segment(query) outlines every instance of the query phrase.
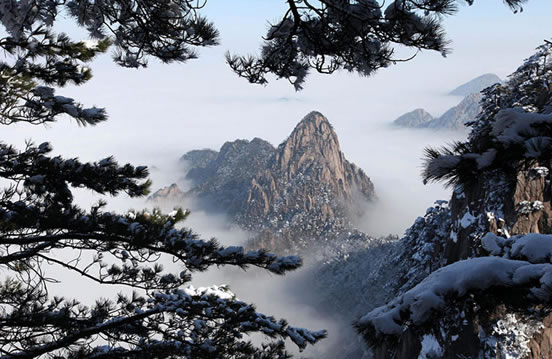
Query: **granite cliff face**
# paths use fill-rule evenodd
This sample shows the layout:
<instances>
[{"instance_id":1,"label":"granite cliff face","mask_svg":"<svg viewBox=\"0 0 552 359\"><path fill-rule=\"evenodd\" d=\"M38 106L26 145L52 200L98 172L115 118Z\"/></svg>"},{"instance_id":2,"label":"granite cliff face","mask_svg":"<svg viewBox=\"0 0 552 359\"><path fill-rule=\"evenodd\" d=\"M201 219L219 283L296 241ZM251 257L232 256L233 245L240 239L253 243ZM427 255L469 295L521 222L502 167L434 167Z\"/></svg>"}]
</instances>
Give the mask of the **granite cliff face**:
<instances>
[{"instance_id":1,"label":"granite cliff face","mask_svg":"<svg viewBox=\"0 0 552 359\"><path fill-rule=\"evenodd\" d=\"M340 149L337 136L328 120L319 113L313 112L306 116L296 127L288 138L278 147L265 168L258 172L251 181L251 185L248 193L246 209L238 217L238 222L249 229L275 231L292 227L294 232L301 231L311 232L316 235L330 227L344 228L348 225L347 219L356 206L361 205L356 200L366 201L375 199L374 186L364 172L355 165L347 161Z\"/></svg>"},{"instance_id":2,"label":"granite cliff face","mask_svg":"<svg viewBox=\"0 0 552 359\"><path fill-rule=\"evenodd\" d=\"M306 246L314 239L343 237L343 232L352 230L351 218L361 211L365 203L376 199L374 186L370 179L360 168L346 160L340 149L338 138L329 121L319 112L310 112L296 127L288 138L276 148L264 140L256 138L251 141L239 140L225 143L219 151L199 150L189 152L181 158L188 169L186 178L192 182L192 188L183 195L199 199L208 209L221 211L229 215L234 223L245 229L257 234L251 245L289 252ZM151 197L158 198L167 197L166 193L174 190L165 189Z\"/></svg>"},{"instance_id":3,"label":"granite cliff face","mask_svg":"<svg viewBox=\"0 0 552 359\"><path fill-rule=\"evenodd\" d=\"M399 270L394 273L394 289L386 286L383 292L389 295L387 304L361 317L357 325L372 347L375 359L396 358L401 359L420 358L516 358L539 359L552 357L552 309L548 303L552 295L552 284L544 277L552 274L551 262L552 230L551 175L552 162L545 165L535 162L534 167L511 174L496 170L483 174L477 182L468 186L456 187L450 202L442 201L432 208L409 229L394 253L389 255L389 262ZM399 330L390 330L389 319Z\"/></svg>"}]
</instances>

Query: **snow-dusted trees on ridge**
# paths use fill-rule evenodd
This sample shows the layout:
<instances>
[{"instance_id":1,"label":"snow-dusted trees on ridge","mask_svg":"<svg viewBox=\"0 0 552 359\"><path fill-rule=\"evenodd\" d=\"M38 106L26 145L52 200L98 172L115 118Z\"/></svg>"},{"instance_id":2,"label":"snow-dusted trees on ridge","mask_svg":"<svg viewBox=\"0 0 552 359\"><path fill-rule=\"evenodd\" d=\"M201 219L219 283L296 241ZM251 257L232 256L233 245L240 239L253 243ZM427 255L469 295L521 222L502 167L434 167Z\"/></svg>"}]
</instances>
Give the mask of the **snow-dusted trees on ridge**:
<instances>
[{"instance_id":1,"label":"snow-dusted trees on ridge","mask_svg":"<svg viewBox=\"0 0 552 359\"><path fill-rule=\"evenodd\" d=\"M177 226L187 215L180 209L169 214L142 211L119 214L106 211L104 202L85 210L73 203L73 188L86 188L101 194L117 195L123 192L132 197L147 195L149 186L147 168L119 164L111 157L92 163L83 163L77 159L51 155L52 148L49 143L29 144L22 150L0 142L0 179L4 187L0 193L0 357L5 359L42 357L71 358L288 358L283 340L288 338L301 348L324 337L325 331L316 332L289 326L286 322L257 312L253 306L239 300L225 287L194 288L188 285L193 271L203 271L213 265L256 266L279 275L301 266L301 259L295 256L281 257L262 251L245 252L241 247L222 247L214 240L201 240L191 230ZM53 86L62 87L67 84L83 84L92 76L87 64L99 53L106 51L112 42L117 46L116 61L123 65L140 66L148 54L165 61L184 60L193 56L190 46L211 44L216 33L195 11L187 1L93 1L40 1L0 1L0 50L0 124L7 125L22 122L37 125L56 121L62 114L84 125L95 125L107 119L106 110L94 107L87 108L73 99L56 94ZM129 288L110 299L98 299L91 305L49 295L49 285L64 269L95 285ZM52 25L62 8L66 10L100 40L80 42L53 32ZM260 333L268 339L264 345L253 345L247 337L247 333ZM158 263L161 258L174 261L181 267L172 274ZM112 36L104 37L103 32L108 28Z\"/></svg>"},{"instance_id":2,"label":"snow-dusted trees on ridge","mask_svg":"<svg viewBox=\"0 0 552 359\"><path fill-rule=\"evenodd\" d=\"M442 202L431 209L408 230L404 240L408 285L397 290L394 298L385 305L372 310L357 321L357 327L379 358L398 356L440 357L485 358L510 357L522 358L551 357L548 347L544 348L548 340L544 318L549 314L552 295L552 240L550 221L550 168L552 157L552 44L546 41L502 84L496 84L484 90L481 112L473 124L468 140L444 147L427 151L424 175L426 181L444 181L454 186L450 206ZM420 250L409 257L413 250Z\"/></svg>"}]
</instances>

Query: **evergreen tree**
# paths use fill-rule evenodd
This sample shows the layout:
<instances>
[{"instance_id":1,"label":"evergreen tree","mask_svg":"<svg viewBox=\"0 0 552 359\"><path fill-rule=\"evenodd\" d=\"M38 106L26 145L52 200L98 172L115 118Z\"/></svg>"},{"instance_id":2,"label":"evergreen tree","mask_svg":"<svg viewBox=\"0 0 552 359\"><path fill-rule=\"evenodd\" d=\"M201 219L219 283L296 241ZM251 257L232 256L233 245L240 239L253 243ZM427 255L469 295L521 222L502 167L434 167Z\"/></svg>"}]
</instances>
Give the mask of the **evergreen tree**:
<instances>
[{"instance_id":1,"label":"evergreen tree","mask_svg":"<svg viewBox=\"0 0 552 359\"><path fill-rule=\"evenodd\" d=\"M449 52L448 43L442 21L445 16L455 14L459 4L473 5L473 0L333 0L285 0L286 10L279 21L270 25L262 44L260 57L227 55L227 61L233 71L252 83L267 84L267 73L290 81L296 89L300 90L310 69L327 75L342 69L368 76L377 70L397 63L411 60L421 50L433 50L445 55ZM207 1L187 0L125 0L99 1L83 0L57 1L53 0L0 0L0 15L3 23L13 31L29 31L37 21L50 26L60 10L65 10L96 39L112 38L115 46L114 60L122 66L131 67L147 66L147 56L154 56L165 62L182 61L197 58L195 48L217 45L219 35L213 24L197 12L207 5ZM522 5L528 0L503 0L514 12L523 11ZM405 58L398 57L394 52L397 45L414 50L412 56Z\"/></svg>"},{"instance_id":2,"label":"evergreen tree","mask_svg":"<svg viewBox=\"0 0 552 359\"><path fill-rule=\"evenodd\" d=\"M266 75L273 74L291 82L296 90L300 90L309 71L314 70L320 73L330 74L338 70L344 70L368 77L377 70L399 62L410 61L420 50L430 50L439 51L444 57L449 51L448 44L442 22L444 16L454 14L459 3L473 4L475 0L397 0L391 1L369 0L286 0L288 7L281 20L270 26L258 57L251 56L245 57L227 54L227 62L238 75L245 78L251 83L264 84L268 82ZM398 57L395 53L396 44L414 50L412 56L404 58ZM528 0L503 0L515 12L523 10L521 5Z\"/></svg>"},{"instance_id":3,"label":"evergreen tree","mask_svg":"<svg viewBox=\"0 0 552 359\"><path fill-rule=\"evenodd\" d=\"M116 195L123 192L132 197L148 194L147 168L119 164L111 157L92 163L83 163L77 159L51 155L52 148L49 143L29 144L21 150L0 142L0 176L5 187L0 194L0 358L175 358L288 358L283 342L287 337L302 349L324 337L325 331L314 332L289 326L286 322L257 312L253 306L239 300L225 287L194 288L188 285L193 271L203 271L213 265L256 266L279 275L301 266L301 259L295 256L281 257L262 251L245 252L241 247L222 247L214 240L201 240L190 230L176 225L187 216L181 209L168 214L144 211L119 214L106 211L104 202L87 209L80 208L73 201L73 188L86 188L101 194ZM95 125L107 119L106 110L94 107L88 108L73 99L56 94L54 87L62 88L68 84L83 84L92 77L86 65L98 54L106 51L113 42L117 49L115 60L125 66L142 66L148 54L165 61L183 61L195 56L189 46L206 46L215 43L216 33L210 24L198 16L187 1L16 1L0 1L0 21L4 28L0 42L4 55L0 63L0 121L4 126L20 122L38 125L55 121L62 115L73 119L82 125ZM111 299L97 299L93 305L83 305L76 300L49 296L48 286L60 269L74 272L86 280L106 286L122 286L132 289ZM91 33L98 41L76 42L64 34L54 34L52 27L61 10L66 11ZM159 263L160 259L172 259L182 267L176 274L166 271ZM261 333L269 340L263 345L253 345L247 337L248 333ZM111 31L111 37L103 34L104 29Z\"/></svg>"}]
</instances>

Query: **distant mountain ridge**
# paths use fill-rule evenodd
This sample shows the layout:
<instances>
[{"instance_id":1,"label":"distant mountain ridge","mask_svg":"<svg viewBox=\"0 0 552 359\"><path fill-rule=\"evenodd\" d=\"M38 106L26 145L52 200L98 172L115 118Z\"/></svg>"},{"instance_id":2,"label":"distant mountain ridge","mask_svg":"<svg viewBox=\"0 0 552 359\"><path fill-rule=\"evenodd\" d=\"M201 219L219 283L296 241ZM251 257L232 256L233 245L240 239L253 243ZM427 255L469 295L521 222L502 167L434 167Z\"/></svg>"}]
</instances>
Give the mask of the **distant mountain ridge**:
<instances>
[{"instance_id":1,"label":"distant mountain ridge","mask_svg":"<svg viewBox=\"0 0 552 359\"><path fill-rule=\"evenodd\" d=\"M461 85L449 92L449 95L458 96L467 96L474 93L479 93L484 89L493 85L497 83L502 83L502 81L496 74L488 73L477 77Z\"/></svg>"},{"instance_id":2,"label":"distant mountain ridge","mask_svg":"<svg viewBox=\"0 0 552 359\"><path fill-rule=\"evenodd\" d=\"M421 128L427 126L427 124L433 121L434 117L429 113L425 109L419 108L400 116L394 122L395 125L403 127L408 127Z\"/></svg>"},{"instance_id":3,"label":"distant mountain ridge","mask_svg":"<svg viewBox=\"0 0 552 359\"><path fill-rule=\"evenodd\" d=\"M393 123L394 125L409 128L425 128L432 129L465 130L465 124L469 122L474 121L481 110L480 102L482 98L481 91L488 87L501 82L500 78L496 75L492 74L485 74L457 87L448 94L450 95L461 96L465 96L459 104L446 111L442 116L435 118L425 110L421 108L415 110L407 113L397 118Z\"/></svg>"},{"instance_id":4,"label":"distant mountain ridge","mask_svg":"<svg viewBox=\"0 0 552 359\"><path fill-rule=\"evenodd\" d=\"M480 102L482 98L482 95L478 93L472 93L464 98L458 105L453 107L448 110L441 116L433 120L427 124L426 128L441 129L461 130L465 129L465 124L474 120L481 110Z\"/></svg>"}]
</instances>

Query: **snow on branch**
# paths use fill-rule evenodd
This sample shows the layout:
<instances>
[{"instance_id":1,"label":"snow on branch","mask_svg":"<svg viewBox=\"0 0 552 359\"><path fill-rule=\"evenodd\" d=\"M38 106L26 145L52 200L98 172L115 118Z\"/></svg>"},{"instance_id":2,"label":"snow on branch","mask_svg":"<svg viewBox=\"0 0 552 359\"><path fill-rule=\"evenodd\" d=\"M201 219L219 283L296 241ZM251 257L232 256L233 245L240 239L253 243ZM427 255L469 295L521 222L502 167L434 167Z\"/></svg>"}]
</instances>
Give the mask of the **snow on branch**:
<instances>
[{"instance_id":1,"label":"snow on branch","mask_svg":"<svg viewBox=\"0 0 552 359\"><path fill-rule=\"evenodd\" d=\"M94 335L124 341L126 346L113 347L108 345L94 346L81 346L77 357L81 358L109 356L113 357L140 358L146 353L153 357L183 356L188 357L213 357L224 353L242 358L246 358L256 352L243 334L259 332L271 338L289 339L301 349L325 337L326 331L313 331L288 326L287 322L257 312L253 306L240 301L225 287L215 286L195 289L191 287L163 292L154 292L147 297L119 295L117 303L98 301L95 306L89 308L74 302L65 303L60 297L48 305L38 306L30 310L22 321L21 313L14 311L6 314L2 317L3 327L18 331L21 341L29 334L44 331L50 340L43 342L39 341L23 350L18 350L14 347L4 352L3 359L32 358L48 353L62 355L73 345ZM56 325L61 321L71 325L60 331L47 334L49 325ZM34 330L29 332L25 325L35 322ZM162 335L167 340L159 340L158 335Z\"/></svg>"},{"instance_id":2,"label":"snow on branch","mask_svg":"<svg viewBox=\"0 0 552 359\"><path fill-rule=\"evenodd\" d=\"M505 84L497 84L483 91L482 110L477 119L468 125L472 127L468 141L456 143L442 148L426 148L423 176L425 182L434 181L444 181L448 184L467 184L479 177L482 172L497 169L507 173L514 173L516 169L531 167L540 162L544 163L552 159L552 99L550 89L552 81L552 45L547 43L537 48L534 55L525 60L524 64L513 73Z\"/></svg>"},{"instance_id":3,"label":"snow on branch","mask_svg":"<svg viewBox=\"0 0 552 359\"><path fill-rule=\"evenodd\" d=\"M484 249L494 256L500 256L505 258L525 260L531 263L552 263L552 235L546 234L532 233L512 236L508 238L503 238L492 233L488 233L482 238L481 242Z\"/></svg>"},{"instance_id":4,"label":"snow on branch","mask_svg":"<svg viewBox=\"0 0 552 359\"><path fill-rule=\"evenodd\" d=\"M448 43L442 21L444 16L455 14L458 0L397 0L388 2L373 0L352 1L324 0L317 2L297 0L288 0L286 11L280 20L270 25L258 56L238 56L226 53L227 62L233 71L250 82L263 85L268 83L267 75L271 74L289 81L297 90L301 90L306 77L311 70L326 74L330 74L340 70L355 72L363 76L369 76L378 70L400 62L412 60L420 50L438 51L444 56L449 52ZM396 45L403 45L412 50L411 56L398 57L395 52ZM521 10L521 5L525 0L509 0L505 2L515 11ZM474 0L465 0L470 6Z\"/></svg>"},{"instance_id":5,"label":"snow on branch","mask_svg":"<svg viewBox=\"0 0 552 359\"><path fill-rule=\"evenodd\" d=\"M483 292L492 288L501 287L514 287L527 289L527 299L541 302L549 300L552 296L552 264L534 264L530 262L497 257L480 257L463 260L443 267L432 273L419 284L401 296L384 306L377 308L359 319L356 325L363 332L376 337L383 335L391 335L398 336L410 325L421 326L444 309L448 300L463 297L469 293Z\"/></svg>"},{"instance_id":6,"label":"snow on branch","mask_svg":"<svg viewBox=\"0 0 552 359\"><path fill-rule=\"evenodd\" d=\"M135 167L129 164L121 166L111 156L98 162L90 163L83 163L76 158L64 159L60 156L48 157L47 154L53 150L49 143L43 143L38 146L29 143L24 151L18 151L14 147L0 143L0 175L5 179L22 182L25 188L31 191L36 195L42 196L57 202L67 203L73 199L69 186L87 188L101 194L108 193L114 195L123 191L133 197L147 195L151 183L147 180L138 182L147 178L148 174L147 168L143 166Z\"/></svg>"}]
</instances>

